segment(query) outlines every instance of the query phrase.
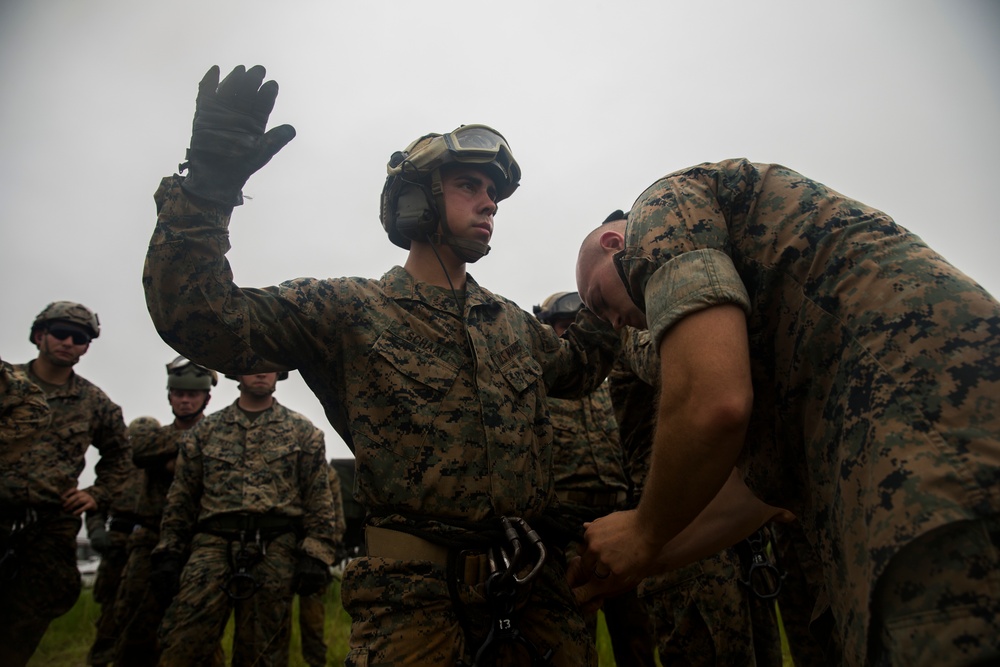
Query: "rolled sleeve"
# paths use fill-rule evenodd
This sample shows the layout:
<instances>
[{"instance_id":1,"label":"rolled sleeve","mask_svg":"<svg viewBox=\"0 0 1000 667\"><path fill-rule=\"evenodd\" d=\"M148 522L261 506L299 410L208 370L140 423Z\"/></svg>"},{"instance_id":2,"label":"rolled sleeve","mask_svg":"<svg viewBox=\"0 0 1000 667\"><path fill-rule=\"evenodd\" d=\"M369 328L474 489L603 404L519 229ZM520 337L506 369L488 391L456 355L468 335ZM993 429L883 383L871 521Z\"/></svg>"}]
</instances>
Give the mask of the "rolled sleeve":
<instances>
[{"instance_id":1,"label":"rolled sleeve","mask_svg":"<svg viewBox=\"0 0 1000 667\"><path fill-rule=\"evenodd\" d=\"M658 344L665 332L679 320L695 312L714 306L728 304L739 305L748 315L751 311L749 295L730 257L723 252L715 249L707 248L684 253L673 258L655 271L650 278L645 291L645 303L648 325L652 340Z\"/></svg>"}]
</instances>

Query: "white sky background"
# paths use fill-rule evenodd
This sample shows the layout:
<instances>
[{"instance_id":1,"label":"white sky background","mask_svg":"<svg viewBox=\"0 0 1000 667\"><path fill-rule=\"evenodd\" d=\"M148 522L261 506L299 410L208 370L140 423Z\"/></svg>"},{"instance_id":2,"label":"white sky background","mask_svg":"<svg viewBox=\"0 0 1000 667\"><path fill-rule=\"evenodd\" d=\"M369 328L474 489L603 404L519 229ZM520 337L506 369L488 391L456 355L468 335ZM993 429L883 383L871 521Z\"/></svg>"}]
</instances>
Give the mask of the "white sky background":
<instances>
[{"instance_id":1,"label":"white sky background","mask_svg":"<svg viewBox=\"0 0 1000 667\"><path fill-rule=\"evenodd\" d=\"M446 132L463 123L487 123L505 134L523 170L521 189L500 206L491 254L470 269L480 283L528 309L554 291L573 290L578 242L612 210L627 207L655 179L678 168L733 157L781 163L890 214L992 292L1000 296L1000 234L995 196L1000 180L1000 3L989 0L914 0L873 3L600 1L512 0L501 3L427 1L271 2L10 0L0 5L0 314L0 357L16 363L35 357L27 332L35 315L51 300L78 300L98 312L104 329L76 369L122 406L126 421L145 414L169 422L164 365L176 355L159 339L146 313L140 280L145 249L156 218L152 196L160 178L174 172L188 142L198 82L210 65L263 64L282 87L270 123L292 123L299 136L249 181L244 193L254 198L234 213L229 258L240 285L261 287L299 276L379 276L406 256L387 241L377 217L388 156L427 131ZM275 395L325 429L330 457L351 456L297 373ZM222 379L209 412L236 399L235 383Z\"/></svg>"}]
</instances>

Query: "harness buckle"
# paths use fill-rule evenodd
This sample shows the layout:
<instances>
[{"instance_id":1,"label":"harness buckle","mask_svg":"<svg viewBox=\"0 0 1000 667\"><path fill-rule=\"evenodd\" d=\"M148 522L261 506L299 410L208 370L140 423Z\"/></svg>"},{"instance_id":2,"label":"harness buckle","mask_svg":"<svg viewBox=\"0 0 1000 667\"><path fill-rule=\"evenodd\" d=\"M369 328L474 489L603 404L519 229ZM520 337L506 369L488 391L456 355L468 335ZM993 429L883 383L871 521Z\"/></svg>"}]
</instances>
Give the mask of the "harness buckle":
<instances>
[{"instance_id":1,"label":"harness buckle","mask_svg":"<svg viewBox=\"0 0 1000 667\"><path fill-rule=\"evenodd\" d=\"M247 547L246 530L240 530L239 549L234 556L233 551L234 541L230 541L227 546L227 550L230 567L230 573L222 587L228 596L235 601L246 600L253 596L262 586L251 574L251 569L266 556L266 545L262 542L259 528L254 535L253 544L258 550L252 554Z\"/></svg>"}]
</instances>

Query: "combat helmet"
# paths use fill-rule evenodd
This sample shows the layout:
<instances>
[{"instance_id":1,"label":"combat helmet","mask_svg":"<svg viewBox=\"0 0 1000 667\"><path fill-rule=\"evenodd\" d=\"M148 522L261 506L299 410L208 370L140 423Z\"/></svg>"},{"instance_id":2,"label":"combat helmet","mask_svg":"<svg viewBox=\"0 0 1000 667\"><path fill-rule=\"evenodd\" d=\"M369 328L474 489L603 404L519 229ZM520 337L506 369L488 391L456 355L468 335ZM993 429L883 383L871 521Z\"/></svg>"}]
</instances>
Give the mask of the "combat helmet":
<instances>
[{"instance_id":1,"label":"combat helmet","mask_svg":"<svg viewBox=\"0 0 1000 667\"><path fill-rule=\"evenodd\" d=\"M387 165L387 178L380 197L380 220L391 242L400 248L409 249L411 239L449 245L466 261L473 262L490 252L487 243L455 239L444 224L442 234L437 233L444 209L441 173L442 166L454 163L478 166L490 173L496 188L496 202L508 198L519 185L521 172L504 137L497 131L484 124L463 125L446 135L433 133L422 136L403 150L393 153Z\"/></svg>"},{"instance_id":2,"label":"combat helmet","mask_svg":"<svg viewBox=\"0 0 1000 667\"><path fill-rule=\"evenodd\" d=\"M551 325L562 319L573 319L584 306L578 292L573 292L558 292L545 299L542 304L533 306L533 313L543 323Z\"/></svg>"},{"instance_id":3,"label":"combat helmet","mask_svg":"<svg viewBox=\"0 0 1000 667\"><path fill-rule=\"evenodd\" d=\"M182 356L178 356L171 362L166 365L168 389L199 390L211 391L212 387L218 384L218 374L214 371L191 361Z\"/></svg>"},{"instance_id":4,"label":"combat helmet","mask_svg":"<svg viewBox=\"0 0 1000 667\"><path fill-rule=\"evenodd\" d=\"M146 435L162 427L161 423L155 418L151 416L141 416L132 420L127 427L127 434L130 439Z\"/></svg>"},{"instance_id":5,"label":"combat helmet","mask_svg":"<svg viewBox=\"0 0 1000 667\"><path fill-rule=\"evenodd\" d=\"M31 327L29 341L33 344L35 343L34 336L37 330L47 326L49 322L58 321L74 324L81 327L87 331L93 340L100 336L100 323L97 314L81 304L69 301L57 301L49 304L37 315Z\"/></svg>"}]
</instances>

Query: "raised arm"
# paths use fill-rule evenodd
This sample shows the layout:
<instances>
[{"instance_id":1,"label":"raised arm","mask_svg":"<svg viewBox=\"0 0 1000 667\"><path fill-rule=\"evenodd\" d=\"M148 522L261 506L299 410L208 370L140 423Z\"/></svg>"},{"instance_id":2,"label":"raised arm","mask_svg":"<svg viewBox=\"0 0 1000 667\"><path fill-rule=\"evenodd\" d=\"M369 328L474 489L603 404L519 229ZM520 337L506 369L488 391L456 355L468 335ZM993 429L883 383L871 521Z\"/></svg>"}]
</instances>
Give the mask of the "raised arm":
<instances>
[{"instance_id":1,"label":"raised arm","mask_svg":"<svg viewBox=\"0 0 1000 667\"><path fill-rule=\"evenodd\" d=\"M186 163L180 166L189 174L164 179L155 196L159 216L146 258L143 280L148 309L158 332L169 345L194 361L221 371L278 370L286 366L273 358L276 350L287 349L286 341L273 341L268 335L270 320L283 318L281 302L262 290L243 290L236 286L224 254L229 250L228 224L232 207L243 203L242 188L248 178L271 159L296 134L289 124L264 131L279 88L274 81L263 82L265 68L256 66L248 70L239 65L220 84L218 67L211 67L199 85L192 135Z\"/></svg>"}]
</instances>

